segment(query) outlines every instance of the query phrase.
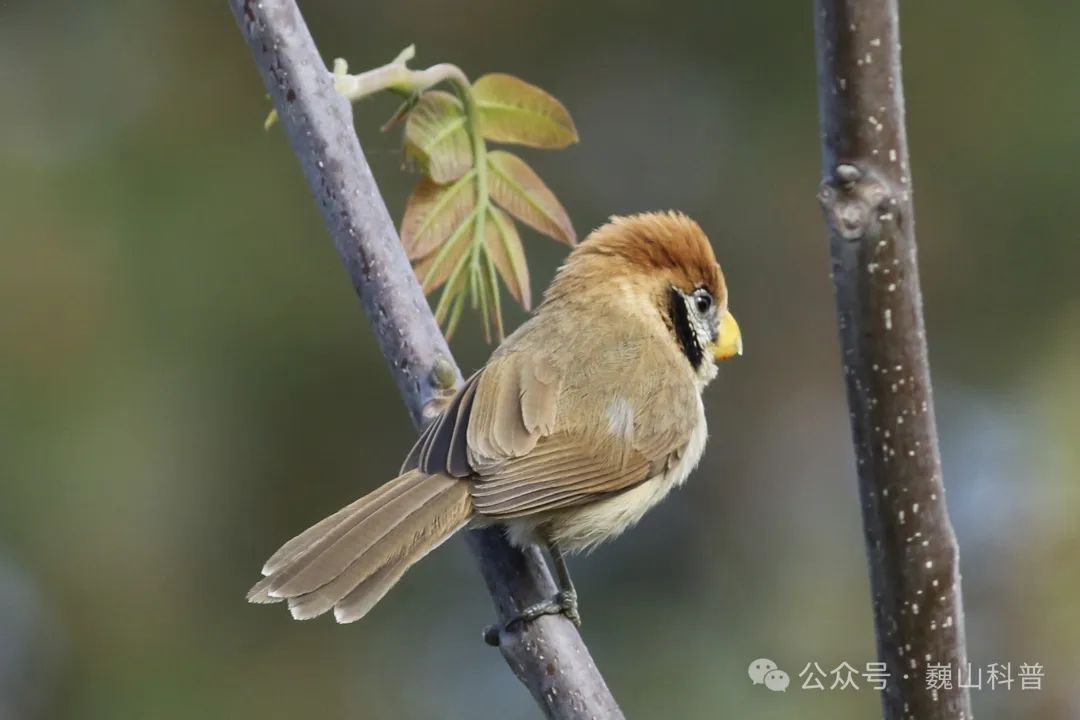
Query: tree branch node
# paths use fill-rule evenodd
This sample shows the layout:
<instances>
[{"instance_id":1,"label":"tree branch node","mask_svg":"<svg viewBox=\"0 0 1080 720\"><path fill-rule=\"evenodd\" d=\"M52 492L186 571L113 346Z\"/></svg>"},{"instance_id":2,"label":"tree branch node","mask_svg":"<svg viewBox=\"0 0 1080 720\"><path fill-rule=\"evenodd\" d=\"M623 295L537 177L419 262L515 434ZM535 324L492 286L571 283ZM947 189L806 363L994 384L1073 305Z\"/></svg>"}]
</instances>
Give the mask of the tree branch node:
<instances>
[{"instance_id":1,"label":"tree branch node","mask_svg":"<svg viewBox=\"0 0 1080 720\"><path fill-rule=\"evenodd\" d=\"M841 163L836 166L831 176L822 181L818 195L828 224L839 236L849 241L874 240L880 237L885 226L893 226L899 221L899 208L898 195L883 176L870 167L860 167L852 163Z\"/></svg>"}]
</instances>

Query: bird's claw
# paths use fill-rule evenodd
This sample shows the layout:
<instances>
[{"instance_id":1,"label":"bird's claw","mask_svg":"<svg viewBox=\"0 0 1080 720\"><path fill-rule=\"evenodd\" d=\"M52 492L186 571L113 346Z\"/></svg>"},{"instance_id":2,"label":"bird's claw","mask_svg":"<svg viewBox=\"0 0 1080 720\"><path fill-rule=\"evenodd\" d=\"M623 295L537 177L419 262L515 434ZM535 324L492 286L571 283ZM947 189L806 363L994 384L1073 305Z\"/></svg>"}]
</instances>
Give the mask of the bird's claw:
<instances>
[{"instance_id":1,"label":"bird's claw","mask_svg":"<svg viewBox=\"0 0 1080 720\"><path fill-rule=\"evenodd\" d=\"M553 598L528 606L515 616L503 624L501 628L496 625L488 626L484 632L484 639L487 644L493 646L499 646L502 632L509 632L515 625L529 623L545 615L563 615L577 627L581 626L582 620L579 612L577 592L564 590L558 592Z\"/></svg>"},{"instance_id":2,"label":"bird's claw","mask_svg":"<svg viewBox=\"0 0 1080 720\"><path fill-rule=\"evenodd\" d=\"M556 601L562 608L562 612L577 628L581 627L582 621L579 610L577 594L574 590L568 591L560 591L556 596Z\"/></svg>"}]
</instances>

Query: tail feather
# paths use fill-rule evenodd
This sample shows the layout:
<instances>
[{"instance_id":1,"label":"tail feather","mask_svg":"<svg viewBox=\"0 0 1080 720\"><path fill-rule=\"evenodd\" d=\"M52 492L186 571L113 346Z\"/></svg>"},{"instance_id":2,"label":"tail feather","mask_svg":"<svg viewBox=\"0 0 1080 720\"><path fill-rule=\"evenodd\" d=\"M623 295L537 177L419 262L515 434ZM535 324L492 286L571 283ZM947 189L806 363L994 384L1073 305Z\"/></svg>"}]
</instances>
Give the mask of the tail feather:
<instances>
[{"instance_id":1,"label":"tail feather","mask_svg":"<svg viewBox=\"0 0 1080 720\"><path fill-rule=\"evenodd\" d=\"M276 573L277 580L271 583L269 590L270 596L290 597L314 591L342 573L359 557L363 555L413 511L437 495L453 480L435 475L429 478L418 473L411 473L390 482L403 486L403 490L390 492L345 519Z\"/></svg>"},{"instance_id":2,"label":"tail feather","mask_svg":"<svg viewBox=\"0 0 1080 720\"><path fill-rule=\"evenodd\" d=\"M455 498L440 494L400 520L396 526L365 553L357 557L345 571L315 591L290 598L289 607L295 618L300 619L317 616L336 606L343 612L341 605L347 596L352 596L353 601L360 604L360 595L370 595L376 588L385 587L370 602L371 606L404 574L405 570L441 543L466 522L470 511L467 493L456 501L466 507L448 509L447 504L455 502ZM460 485L460 480L441 478Z\"/></svg>"},{"instance_id":3,"label":"tail feather","mask_svg":"<svg viewBox=\"0 0 1080 720\"><path fill-rule=\"evenodd\" d=\"M345 524L347 520L356 519L371 512L380 502L395 497L409 488L412 483L421 480L422 476L414 478L411 473L387 483L319 522L287 542L267 560L262 570L263 575L271 575L279 571L292 560L309 550L317 542L328 538L332 530L340 527L343 532L352 526ZM407 476L410 481L404 481Z\"/></svg>"},{"instance_id":4,"label":"tail feather","mask_svg":"<svg viewBox=\"0 0 1080 720\"><path fill-rule=\"evenodd\" d=\"M316 617L334 608L338 622L351 622L365 615L401 577L407 569L468 522L473 512L467 484L458 479L440 475L428 476L412 470L287 542L266 564L269 574L251 589L247 598L253 602L272 602L286 600L294 617L301 620Z\"/></svg>"},{"instance_id":5,"label":"tail feather","mask_svg":"<svg viewBox=\"0 0 1080 720\"><path fill-rule=\"evenodd\" d=\"M407 569L426 553L422 553L415 557L406 557L385 566L358 585L335 606L334 611L335 618L338 623L350 623L364 617L401 578Z\"/></svg>"},{"instance_id":6,"label":"tail feather","mask_svg":"<svg viewBox=\"0 0 1080 720\"><path fill-rule=\"evenodd\" d=\"M442 526L437 523L431 532L402 556L388 563L360 583L350 592L338 602L334 609L336 622L349 623L364 617L400 579L408 569L455 532L465 526L473 513L471 498L466 493L460 501L464 507L458 514L448 513L441 516L443 521L449 523L458 522Z\"/></svg>"}]
</instances>

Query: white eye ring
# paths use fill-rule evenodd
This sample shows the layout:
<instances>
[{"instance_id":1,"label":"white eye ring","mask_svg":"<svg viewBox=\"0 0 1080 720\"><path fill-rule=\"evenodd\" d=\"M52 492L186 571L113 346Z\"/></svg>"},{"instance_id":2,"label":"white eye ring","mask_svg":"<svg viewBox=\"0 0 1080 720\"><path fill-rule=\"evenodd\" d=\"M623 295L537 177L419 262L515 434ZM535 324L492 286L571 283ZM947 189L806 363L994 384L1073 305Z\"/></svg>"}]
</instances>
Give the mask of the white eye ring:
<instances>
[{"instance_id":1,"label":"white eye ring","mask_svg":"<svg viewBox=\"0 0 1080 720\"><path fill-rule=\"evenodd\" d=\"M713 307L713 299L710 293L705 288L700 288L695 290L692 296L695 308L699 314L704 315Z\"/></svg>"}]
</instances>

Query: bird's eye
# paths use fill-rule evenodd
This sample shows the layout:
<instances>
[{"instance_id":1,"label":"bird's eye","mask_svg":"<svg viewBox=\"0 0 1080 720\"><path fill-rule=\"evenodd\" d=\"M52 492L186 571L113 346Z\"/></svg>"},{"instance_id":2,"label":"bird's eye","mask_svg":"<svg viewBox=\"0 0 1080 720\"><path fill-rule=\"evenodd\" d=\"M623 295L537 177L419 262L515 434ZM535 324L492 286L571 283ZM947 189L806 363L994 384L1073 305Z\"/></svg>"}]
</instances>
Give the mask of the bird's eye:
<instances>
[{"instance_id":1,"label":"bird's eye","mask_svg":"<svg viewBox=\"0 0 1080 720\"><path fill-rule=\"evenodd\" d=\"M696 310L701 314L707 313L712 307L713 303L713 299L710 293L704 289L698 289L693 296Z\"/></svg>"}]
</instances>

